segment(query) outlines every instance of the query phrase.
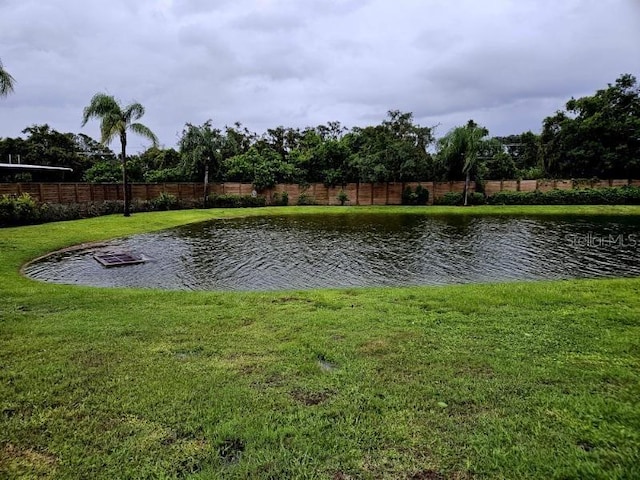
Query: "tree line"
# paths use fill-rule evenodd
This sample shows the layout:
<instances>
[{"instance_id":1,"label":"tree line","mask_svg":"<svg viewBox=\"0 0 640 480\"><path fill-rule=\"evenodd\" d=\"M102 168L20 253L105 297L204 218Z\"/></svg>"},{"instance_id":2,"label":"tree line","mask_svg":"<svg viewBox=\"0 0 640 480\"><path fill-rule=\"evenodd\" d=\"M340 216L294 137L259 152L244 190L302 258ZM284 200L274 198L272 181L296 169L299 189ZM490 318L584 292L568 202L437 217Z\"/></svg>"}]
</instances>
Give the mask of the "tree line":
<instances>
[{"instance_id":1,"label":"tree line","mask_svg":"<svg viewBox=\"0 0 640 480\"><path fill-rule=\"evenodd\" d=\"M93 118L101 120L102 139L97 141L84 134L58 132L47 125L34 125L23 129L24 138L0 138L0 162L19 156L23 163L72 167L74 172L64 178L69 181L118 182L123 180L123 166L128 180L140 182L221 181L251 182L258 191L280 183L322 183L332 186L353 182L392 182L466 180L480 183L484 180L526 178L637 178L640 174L640 89L634 76L624 73L613 83L589 96L569 100L564 109L544 119L540 135L530 131L503 137L489 135L489 131L472 120L437 139L434 127L417 125L412 113L393 110L377 125L347 128L337 121L303 129L278 126L261 133L251 131L239 123L217 128L211 120L199 125L186 123L175 148L161 148L149 128L136 122L145 112L141 104L122 106L113 97L97 94L83 113L83 124ZM139 155L126 155L126 132L141 134L153 144ZM121 151L116 155L108 146L113 139L121 140ZM3 180L29 180L29 174L14 175Z\"/></svg>"}]
</instances>

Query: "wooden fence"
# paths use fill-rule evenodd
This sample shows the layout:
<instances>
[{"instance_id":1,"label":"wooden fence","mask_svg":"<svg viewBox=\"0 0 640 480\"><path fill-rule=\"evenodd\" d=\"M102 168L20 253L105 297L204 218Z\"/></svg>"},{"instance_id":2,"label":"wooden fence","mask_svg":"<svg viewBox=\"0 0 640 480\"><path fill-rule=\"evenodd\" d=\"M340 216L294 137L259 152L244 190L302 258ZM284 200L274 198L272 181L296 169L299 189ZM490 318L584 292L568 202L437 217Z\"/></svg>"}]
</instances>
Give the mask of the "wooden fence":
<instances>
[{"instance_id":1,"label":"wooden fence","mask_svg":"<svg viewBox=\"0 0 640 480\"><path fill-rule=\"evenodd\" d=\"M449 192L463 192L464 182L459 182L419 182L370 184L372 183L350 183L342 187L327 187L322 184L313 184L306 186L291 184L282 184L259 193L267 198L267 203L271 203L274 194L288 193L290 205L295 205L303 194L308 200L320 205L339 205L338 194L344 189L350 205L397 205L402 203L402 193L405 187L421 185L429 191L429 203ZM40 202L69 204L123 200L122 186L118 184L58 183L0 183L0 195L18 195L27 193ZM546 191L557 189L617 187L627 185L640 186L640 180L611 180L576 182L572 180L511 180L509 181L487 181L484 188L487 195L502 191L517 191L528 192L537 190ZM132 183L131 187L132 199L141 201L154 199L163 192L174 195L180 200L193 200L202 199L204 192L203 183L170 183L150 184ZM209 194L250 195L254 189L251 184L237 183L209 184ZM470 191L475 191L475 184L471 183Z\"/></svg>"}]
</instances>

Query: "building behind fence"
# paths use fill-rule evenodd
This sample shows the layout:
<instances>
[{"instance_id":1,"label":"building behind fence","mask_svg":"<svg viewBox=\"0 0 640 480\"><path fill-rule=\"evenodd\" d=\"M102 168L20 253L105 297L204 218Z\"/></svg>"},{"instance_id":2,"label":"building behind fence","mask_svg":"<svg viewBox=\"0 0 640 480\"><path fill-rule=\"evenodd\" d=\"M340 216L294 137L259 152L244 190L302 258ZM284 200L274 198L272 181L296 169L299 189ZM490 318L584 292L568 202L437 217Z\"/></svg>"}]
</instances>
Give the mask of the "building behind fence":
<instances>
[{"instance_id":1,"label":"building behind fence","mask_svg":"<svg viewBox=\"0 0 640 480\"><path fill-rule=\"evenodd\" d=\"M413 189L419 185L429 190L429 204L450 192L464 192L464 182L428 182L386 183L375 184L367 183L352 183L336 187L327 187L323 184L300 185L292 184L281 184L258 193L265 196L268 204L284 192L288 193L289 205L296 205L302 196L306 203L312 203L320 205L340 205L338 195L343 189L348 197L347 205L402 205L402 193L407 186ZM18 195L26 193L39 202L69 204L123 200L122 184L54 183L0 183L0 195ZM511 181L486 181L483 189L488 196L501 191L514 191L529 192L537 190L544 191L558 189L619 187L629 185L640 186L640 180L609 180L577 182L572 180L515 180ZM132 199L140 201L151 200L165 192L185 201L202 200L205 186L201 183L170 183L148 184L132 183L131 188ZM251 195L255 188L251 184L239 183L209 184L209 195ZM470 191L476 191L476 185L471 182Z\"/></svg>"}]
</instances>

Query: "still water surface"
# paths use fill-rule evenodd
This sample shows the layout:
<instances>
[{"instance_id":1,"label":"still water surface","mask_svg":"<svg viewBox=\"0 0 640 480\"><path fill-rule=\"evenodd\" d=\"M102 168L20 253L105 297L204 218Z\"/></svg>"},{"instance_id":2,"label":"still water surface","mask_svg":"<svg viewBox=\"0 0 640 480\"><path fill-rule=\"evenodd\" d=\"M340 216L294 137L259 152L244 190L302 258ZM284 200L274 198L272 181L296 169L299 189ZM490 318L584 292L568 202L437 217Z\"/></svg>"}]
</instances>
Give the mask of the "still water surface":
<instances>
[{"instance_id":1,"label":"still water surface","mask_svg":"<svg viewBox=\"0 0 640 480\"><path fill-rule=\"evenodd\" d=\"M632 218L613 217L492 217L377 214L321 215L315 214L220 220L119 239L85 250L55 254L28 266L25 271L32 278L59 283L99 286L143 287L176 290L268 290L349 287L431 285L529 280L636 276L640 275L640 224ZM92 257L97 253L121 251L144 255L149 261L139 265L105 268Z\"/></svg>"}]
</instances>

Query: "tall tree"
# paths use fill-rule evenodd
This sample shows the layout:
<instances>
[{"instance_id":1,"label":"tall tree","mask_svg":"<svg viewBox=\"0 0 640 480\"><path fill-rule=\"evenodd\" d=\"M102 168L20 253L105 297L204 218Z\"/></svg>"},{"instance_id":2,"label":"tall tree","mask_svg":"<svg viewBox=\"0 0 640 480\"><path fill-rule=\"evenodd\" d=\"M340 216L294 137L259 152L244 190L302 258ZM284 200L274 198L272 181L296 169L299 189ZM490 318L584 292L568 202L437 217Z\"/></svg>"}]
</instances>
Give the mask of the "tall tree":
<instances>
[{"instance_id":1,"label":"tall tree","mask_svg":"<svg viewBox=\"0 0 640 480\"><path fill-rule=\"evenodd\" d=\"M350 165L357 173L359 181L370 182L375 182L424 180L431 175L431 157L427 151L427 147L433 140L431 127L422 127L413 123L413 113L403 113L397 110L388 111L388 118L379 125L360 128L355 128L345 137L351 151Z\"/></svg>"},{"instance_id":2,"label":"tall tree","mask_svg":"<svg viewBox=\"0 0 640 480\"><path fill-rule=\"evenodd\" d=\"M14 90L15 80L4 68L1 59L0 62L0 97L6 96Z\"/></svg>"},{"instance_id":3,"label":"tall tree","mask_svg":"<svg viewBox=\"0 0 640 480\"><path fill-rule=\"evenodd\" d=\"M182 133L182 136L179 142L183 163L184 170L187 175L192 178L202 175L204 186L204 200L205 206L208 198L208 189L209 175L211 174L213 178L217 180L221 179L221 151L223 144L223 138L220 130L212 127L212 120L208 120L203 125L198 126L187 123Z\"/></svg>"},{"instance_id":4,"label":"tall tree","mask_svg":"<svg viewBox=\"0 0 640 480\"><path fill-rule=\"evenodd\" d=\"M26 150L23 154L23 162L29 164L68 167L74 170L64 178L77 181L82 178L85 170L91 167L91 160L83 155L73 133L61 133L52 128L47 124L42 125L33 125L24 129L22 133L28 135L25 142Z\"/></svg>"},{"instance_id":5,"label":"tall tree","mask_svg":"<svg viewBox=\"0 0 640 480\"><path fill-rule=\"evenodd\" d=\"M124 216L130 216L130 198L128 185L126 148L127 144L127 132L130 131L152 141L154 147L159 143L155 134L145 125L135 122L144 115L146 109L139 103L135 102L124 107L112 96L100 93L93 96L89 105L84 109L82 127L92 118L100 120L101 142L106 145L117 137L120 138L123 187L124 195Z\"/></svg>"},{"instance_id":6,"label":"tall tree","mask_svg":"<svg viewBox=\"0 0 640 480\"><path fill-rule=\"evenodd\" d=\"M580 178L596 177L605 178L632 178L640 173L640 88L635 77L629 74L624 74L606 88L597 91L594 95L570 100L566 103L566 111L560 111L544 120L541 141L547 175Z\"/></svg>"},{"instance_id":7,"label":"tall tree","mask_svg":"<svg viewBox=\"0 0 640 480\"><path fill-rule=\"evenodd\" d=\"M452 130L440 140L440 153L443 160L447 163L462 164L462 172L465 176L464 201L464 206L468 205L468 193L471 173L478 165L483 138L489 134L486 128L478 126L472 119L465 126L457 127Z\"/></svg>"},{"instance_id":8,"label":"tall tree","mask_svg":"<svg viewBox=\"0 0 640 480\"><path fill-rule=\"evenodd\" d=\"M223 160L246 153L256 140L257 134L250 131L239 122L235 122L233 126L226 126L224 134L224 142L222 147L221 154Z\"/></svg>"},{"instance_id":9,"label":"tall tree","mask_svg":"<svg viewBox=\"0 0 640 480\"><path fill-rule=\"evenodd\" d=\"M245 182L251 182L256 190L260 191L265 189L274 187L277 183L284 182L282 183L290 182L296 178L296 169L294 165L283 160L281 154L272 148L266 142L260 141L254 145L245 153L228 158L224 160L225 176L227 180Z\"/></svg>"},{"instance_id":10,"label":"tall tree","mask_svg":"<svg viewBox=\"0 0 640 480\"><path fill-rule=\"evenodd\" d=\"M540 136L530 131L519 134L515 134L506 136L493 137L501 142L507 154L512 158L519 175L529 179L542 175L543 171L541 154L540 149Z\"/></svg>"},{"instance_id":11,"label":"tall tree","mask_svg":"<svg viewBox=\"0 0 640 480\"><path fill-rule=\"evenodd\" d=\"M295 165L299 181L311 183L316 182L322 182L327 186L334 186L349 181L351 170L349 164L349 159L351 152L343 135L346 130L339 122L328 122L327 125L320 125L314 128L308 127L297 133L297 141L295 147L288 154L288 161Z\"/></svg>"}]
</instances>

